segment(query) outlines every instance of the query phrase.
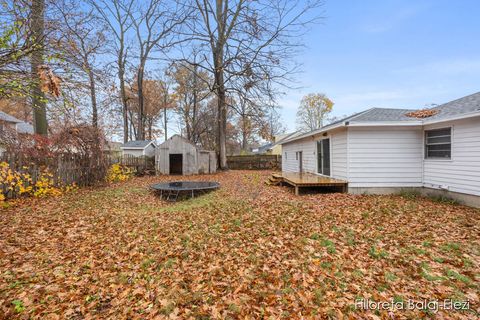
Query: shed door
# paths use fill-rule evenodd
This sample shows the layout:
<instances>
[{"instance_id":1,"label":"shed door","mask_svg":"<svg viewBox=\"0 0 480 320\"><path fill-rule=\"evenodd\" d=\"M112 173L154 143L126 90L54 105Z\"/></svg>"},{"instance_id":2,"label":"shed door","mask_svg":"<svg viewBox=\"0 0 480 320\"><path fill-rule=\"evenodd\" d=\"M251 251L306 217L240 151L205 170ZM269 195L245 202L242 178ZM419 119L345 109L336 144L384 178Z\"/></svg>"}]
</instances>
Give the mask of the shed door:
<instances>
[{"instance_id":1,"label":"shed door","mask_svg":"<svg viewBox=\"0 0 480 320\"><path fill-rule=\"evenodd\" d=\"M317 172L324 175L330 176L330 139L322 139L324 140L317 141L317 157L318 170Z\"/></svg>"},{"instance_id":2,"label":"shed door","mask_svg":"<svg viewBox=\"0 0 480 320\"><path fill-rule=\"evenodd\" d=\"M175 174L182 175L183 173L183 154L170 154L169 157L169 174Z\"/></svg>"}]
</instances>

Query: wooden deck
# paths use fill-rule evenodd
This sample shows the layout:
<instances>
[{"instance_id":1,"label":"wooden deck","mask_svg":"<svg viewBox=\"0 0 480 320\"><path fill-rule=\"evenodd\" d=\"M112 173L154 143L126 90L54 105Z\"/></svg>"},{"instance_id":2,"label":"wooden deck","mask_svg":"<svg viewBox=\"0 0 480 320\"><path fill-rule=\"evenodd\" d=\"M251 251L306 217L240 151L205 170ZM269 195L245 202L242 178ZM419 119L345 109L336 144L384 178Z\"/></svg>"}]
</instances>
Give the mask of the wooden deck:
<instances>
[{"instance_id":1,"label":"wooden deck","mask_svg":"<svg viewBox=\"0 0 480 320\"><path fill-rule=\"evenodd\" d=\"M295 194L298 195L300 187L337 187L343 192L347 192L348 181L336 179L325 176L318 175L310 173L281 172L272 174L272 177L277 180L289 184L295 188Z\"/></svg>"}]
</instances>

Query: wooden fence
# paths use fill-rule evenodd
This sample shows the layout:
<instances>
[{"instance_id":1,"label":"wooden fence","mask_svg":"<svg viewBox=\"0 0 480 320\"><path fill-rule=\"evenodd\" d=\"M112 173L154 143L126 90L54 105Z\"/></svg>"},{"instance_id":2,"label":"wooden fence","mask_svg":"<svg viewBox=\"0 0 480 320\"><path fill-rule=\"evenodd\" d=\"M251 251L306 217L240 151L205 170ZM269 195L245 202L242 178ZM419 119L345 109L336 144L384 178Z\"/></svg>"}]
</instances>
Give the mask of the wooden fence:
<instances>
[{"instance_id":1,"label":"wooden fence","mask_svg":"<svg viewBox=\"0 0 480 320\"><path fill-rule=\"evenodd\" d=\"M31 179L29 183L23 185L26 187L36 185L42 174L51 174L51 178L54 186L65 186L74 184L78 186L89 186L94 184L99 181L104 181L108 165L104 157L87 158L76 155L57 155L53 157L31 158L15 154L4 153L0 157L0 162L6 162L9 169L23 176L28 175ZM8 189L8 183L0 180L0 192L8 198L17 198L18 192L17 188Z\"/></svg>"},{"instance_id":2,"label":"wooden fence","mask_svg":"<svg viewBox=\"0 0 480 320\"><path fill-rule=\"evenodd\" d=\"M131 167L135 168L138 173L155 173L155 157L142 156L138 157L132 155L126 154L127 155L108 156L108 161L110 164L114 164L118 163L124 166Z\"/></svg>"},{"instance_id":3,"label":"wooden fence","mask_svg":"<svg viewBox=\"0 0 480 320\"><path fill-rule=\"evenodd\" d=\"M227 156L227 164L229 169L238 170L281 170L281 155L241 155L239 156Z\"/></svg>"},{"instance_id":4,"label":"wooden fence","mask_svg":"<svg viewBox=\"0 0 480 320\"><path fill-rule=\"evenodd\" d=\"M150 157L136 157L131 155L117 156L102 155L94 158L88 158L77 155L56 155L55 157L29 158L13 154L3 153L0 157L0 162L4 162L8 163L8 168L24 176L27 175L31 178L31 182L24 187L31 185L34 186L40 178L43 173L48 172L53 180L55 186L65 186L74 184L78 186L89 186L99 182L105 181L105 177L109 166L113 164L118 163L124 166L133 167L138 172L142 174L154 172L154 158ZM18 188L9 189L9 184L0 180L0 192L7 198L18 198Z\"/></svg>"}]
</instances>

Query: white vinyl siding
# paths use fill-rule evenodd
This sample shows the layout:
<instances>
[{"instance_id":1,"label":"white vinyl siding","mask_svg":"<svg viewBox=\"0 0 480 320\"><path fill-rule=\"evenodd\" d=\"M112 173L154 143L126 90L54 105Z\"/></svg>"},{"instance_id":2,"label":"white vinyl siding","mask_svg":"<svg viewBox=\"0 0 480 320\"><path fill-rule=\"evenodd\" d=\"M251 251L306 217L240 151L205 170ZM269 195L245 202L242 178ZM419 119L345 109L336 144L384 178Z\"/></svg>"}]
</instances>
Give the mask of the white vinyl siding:
<instances>
[{"instance_id":1,"label":"white vinyl siding","mask_svg":"<svg viewBox=\"0 0 480 320\"><path fill-rule=\"evenodd\" d=\"M346 129L335 133L331 135L331 146L332 158L331 163L332 173L332 177L339 179L347 180L348 169L347 166L347 131Z\"/></svg>"},{"instance_id":2,"label":"white vinyl siding","mask_svg":"<svg viewBox=\"0 0 480 320\"><path fill-rule=\"evenodd\" d=\"M348 179L350 187L415 187L422 186L423 137L423 132L420 128L406 127L375 127L361 128L350 127L348 130Z\"/></svg>"},{"instance_id":3,"label":"white vinyl siding","mask_svg":"<svg viewBox=\"0 0 480 320\"><path fill-rule=\"evenodd\" d=\"M282 171L287 172L299 172L299 162L296 158L296 153L302 150L303 164L303 172L317 173L318 169L317 165L317 141L327 138L330 138L331 165L331 177L339 179L347 179L347 134L345 128L344 130L331 133L327 136L307 137L307 138L282 145L283 156L282 161Z\"/></svg>"},{"instance_id":4,"label":"white vinyl siding","mask_svg":"<svg viewBox=\"0 0 480 320\"><path fill-rule=\"evenodd\" d=\"M432 188L444 188L450 191L480 196L480 117L468 119L451 122L447 124L429 125L425 126L425 130L441 128L448 126L452 126L452 150L451 159L424 159L424 186Z\"/></svg>"},{"instance_id":5,"label":"white vinyl siding","mask_svg":"<svg viewBox=\"0 0 480 320\"><path fill-rule=\"evenodd\" d=\"M302 151L303 165L303 171L305 172L316 173L316 142L311 137L290 143L282 145L282 150L284 154L282 161L282 171L287 172L299 172L299 162L296 155L298 151Z\"/></svg>"}]
</instances>

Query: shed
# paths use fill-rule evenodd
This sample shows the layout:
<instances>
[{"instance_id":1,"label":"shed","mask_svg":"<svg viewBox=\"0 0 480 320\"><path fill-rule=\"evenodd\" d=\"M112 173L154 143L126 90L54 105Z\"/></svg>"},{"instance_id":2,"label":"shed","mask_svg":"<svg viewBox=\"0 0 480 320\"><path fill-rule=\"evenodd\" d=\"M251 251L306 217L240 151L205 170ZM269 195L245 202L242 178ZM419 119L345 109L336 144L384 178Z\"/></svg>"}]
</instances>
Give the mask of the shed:
<instances>
[{"instance_id":1,"label":"shed","mask_svg":"<svg viewBox=\"0 0 480 320\"><path fill-rule=\"evenodd\" d=\"M157 147L155 157L156 169L159 174L176 174L181 175L202 174L215 173L217 168L216 155L214 151L203 150L188 140L178 135L174 135L163 143Z\"/></svg>"},{"instance_id":2,"label":"shed","mask_svg":"<svg viewBox=\"0 0 480 320\"><path fill-rule=\"evenodd\" d=\"M154 141L148 140L136 140L134 141L130 141L126 143L125 143L119 148L122 150L122 154L125 155L131 155L137 157L144 156L153 157L155 154L156 145Z\"/></svg>"}]
</instances>

